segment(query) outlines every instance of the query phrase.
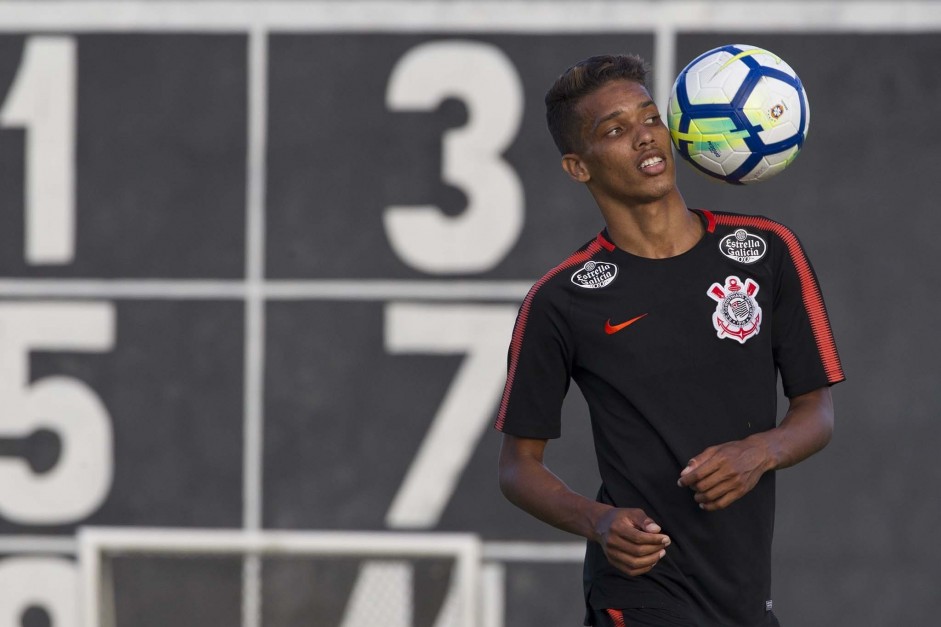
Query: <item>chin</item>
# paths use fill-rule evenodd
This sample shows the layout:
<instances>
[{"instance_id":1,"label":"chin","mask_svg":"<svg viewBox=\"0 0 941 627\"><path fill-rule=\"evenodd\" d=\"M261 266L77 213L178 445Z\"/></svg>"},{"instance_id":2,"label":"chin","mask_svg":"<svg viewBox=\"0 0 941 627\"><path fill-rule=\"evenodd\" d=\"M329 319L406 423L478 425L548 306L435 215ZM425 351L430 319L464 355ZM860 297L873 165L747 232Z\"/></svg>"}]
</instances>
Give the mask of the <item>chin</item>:
<instances>
[{"instance_id":1,"label":"chin","mask_svg":"<svg viewBox=\"0 0 941 627\"><path fill-rule=\"evenodd\" d=\"M667 178L657 179L647 182L635 195L641 202L655 202L667 197L676 190L676 185L675 180L671 177Z\"/></svg>"}]
</instances>

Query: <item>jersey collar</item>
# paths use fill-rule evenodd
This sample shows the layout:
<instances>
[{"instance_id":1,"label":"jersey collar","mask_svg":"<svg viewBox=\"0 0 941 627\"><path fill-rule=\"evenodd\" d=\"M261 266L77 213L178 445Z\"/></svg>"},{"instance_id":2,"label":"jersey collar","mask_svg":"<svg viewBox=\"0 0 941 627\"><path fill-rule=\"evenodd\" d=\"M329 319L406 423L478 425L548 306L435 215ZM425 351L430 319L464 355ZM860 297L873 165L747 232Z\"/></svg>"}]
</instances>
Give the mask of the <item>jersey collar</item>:
<instances>
[{"instance_id":1,"label":"jersey collar","mask_svg":"<svg viewBox=\"0 0 941 627\"><path fill-rule=\"evenodd\" d=\"M707 233L714 233L716 225L716 220L713 213L704 209L689 209L700 216L704 223ZM596 236L596 242L609 252L613 252L616 247L614 243L610 241L606 227Z\"/></svg>"}]
</instances>

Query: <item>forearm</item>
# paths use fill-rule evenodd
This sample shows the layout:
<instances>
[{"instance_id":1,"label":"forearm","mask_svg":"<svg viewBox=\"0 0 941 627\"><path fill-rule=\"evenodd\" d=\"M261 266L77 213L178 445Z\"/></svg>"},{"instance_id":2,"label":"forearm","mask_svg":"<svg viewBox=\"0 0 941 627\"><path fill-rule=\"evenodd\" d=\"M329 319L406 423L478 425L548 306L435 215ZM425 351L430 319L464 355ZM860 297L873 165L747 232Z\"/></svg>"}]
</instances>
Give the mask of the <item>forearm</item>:
<instances>
[{"instance_id":1,"label":"forearm","mask_svg":"<svg viewBox=\"0 0 941 627\"><path fill-rule=\"evenodd\" d=\"M822 389L791 399L789 410L777 427L752 437L758 438L767 449L768 460L767 465L768 470L782 469L795 465L824 448L829 442L832 436L834 420L833 406L829 388Z\"/></svg>"},{"instance_id":2,"label":"forearm","mask_svg":"<svg viewBox=\"0 0 941 627\"><path fill-rule=\"evenodd\" d=\"M499 471L500 489L508 500L528 513L548 524L568 532L596 541L598 537L598 521L612 507L587 498L570 489L565 483L544 466L541 460L535 457L508 455L505 449L501 454Z\"/></svg>"},{"instance_id":3,"label":"forearm","mask_svg":"<svg viewBox=\"0 0 941 627\"><path fill-rule=\"evenodd\" d=\"M692 459L681 472L678 485L691 488L695 493L695 500L703 509L711 511L725 508L752 490L765 472L795 465L820 450L830 441L833 427L833 409L829 388L822 388L807 394L792 398L788 412L778 427L739 440L710 447Z\"/></svg>"}]
</instances>

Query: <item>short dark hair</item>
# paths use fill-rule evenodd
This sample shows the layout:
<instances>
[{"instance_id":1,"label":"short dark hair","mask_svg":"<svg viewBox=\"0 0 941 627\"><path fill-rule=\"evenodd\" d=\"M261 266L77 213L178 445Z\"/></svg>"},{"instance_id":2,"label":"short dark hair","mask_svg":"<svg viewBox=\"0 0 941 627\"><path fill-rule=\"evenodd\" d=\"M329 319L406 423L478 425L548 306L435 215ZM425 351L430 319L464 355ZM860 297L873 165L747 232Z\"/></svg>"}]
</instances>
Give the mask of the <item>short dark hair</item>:
<instances>
[{"instance_id":1,"label":"short dark hair","mask_svg":"<svg viewBox=\"0 0 941 627\"><path fill-rule=\"evenodd\" d=\"M602 55L589 57L566 70L555 82L545 96L547 122L550 133L561 154L565 154L577 150L581 143L580 139L581 119L577 109L580 100L609 82L616 80L629 80L646 86L649 67L641 57L635 54L625 55Z\"/></svg>"}]
</instances>

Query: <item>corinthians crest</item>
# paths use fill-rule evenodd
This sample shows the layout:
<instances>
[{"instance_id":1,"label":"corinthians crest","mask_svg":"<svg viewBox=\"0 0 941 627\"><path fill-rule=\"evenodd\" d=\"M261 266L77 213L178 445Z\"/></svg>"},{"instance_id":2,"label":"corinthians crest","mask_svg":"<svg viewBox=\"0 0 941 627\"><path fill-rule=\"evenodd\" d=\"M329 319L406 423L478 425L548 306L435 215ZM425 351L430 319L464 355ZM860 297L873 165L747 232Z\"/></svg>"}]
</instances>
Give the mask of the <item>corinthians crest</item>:
<instances>
[{"instance_id":1,"label":"corinthians crest","mask_svg":"<svg viewBox=\"0 0 941 627\"><path fill-rule=\"evenodd\" d=\"M713 318L713 324L719 338L728 337L744 344L746 340L759 333L762 313L755 296L759 290L758 284L749 278L743 282L738 276L728 276L723 285L719 283L713 283L706 294L718 303Z\"/></svg>"}]
</instances>

